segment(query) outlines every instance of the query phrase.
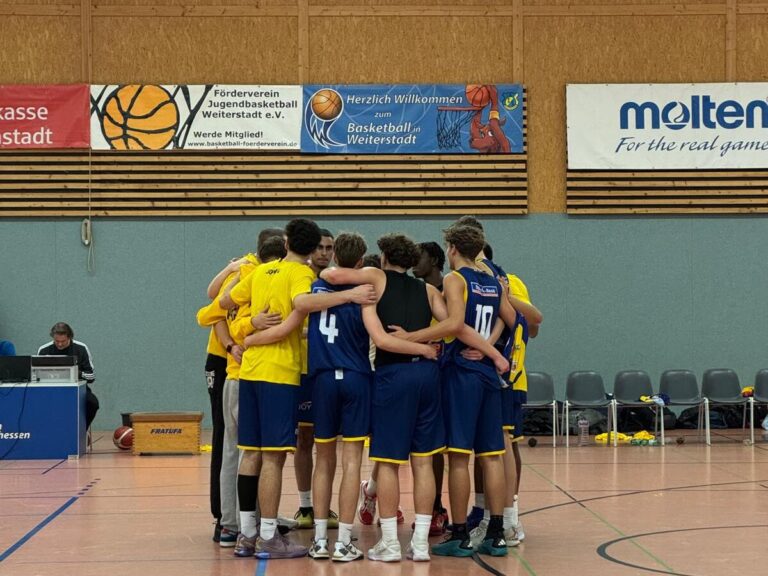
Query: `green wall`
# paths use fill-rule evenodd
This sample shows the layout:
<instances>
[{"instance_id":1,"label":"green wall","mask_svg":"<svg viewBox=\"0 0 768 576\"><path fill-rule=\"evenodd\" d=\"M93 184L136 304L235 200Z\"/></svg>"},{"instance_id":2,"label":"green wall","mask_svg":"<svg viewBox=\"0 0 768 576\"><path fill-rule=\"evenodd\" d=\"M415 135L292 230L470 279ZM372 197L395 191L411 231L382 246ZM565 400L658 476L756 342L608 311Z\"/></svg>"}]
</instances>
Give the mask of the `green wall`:
<instances>
[{"instance_id":1,"label":"green wall","mask_svg":"<svg viewBox=\"0 0 768 576\"><path fill-rule=\"evenodd\" d=\"M603 374L609 391L616 371L623 369L647 369L656 383L663 369L690 368L700 374L709 367L735 368L744 385L751 384L757 370L768 366L768 270L762 248L768 244L768 226L763 218L577 218L556 214L504 219L486 219L486 232L501 265L522 277L545 318L539 337L529 345L528 367L552 373L561 396L569 371L592 368ZM13 340L20 354L33 353L48 339L48 330L55 321L67 321L92 351L97 379L94 388L103 406L94 426L106 429L119 425L119 412L135 410L204 410L208 413L203 370L207 332L196 325L194 312L206 303L205 290L210 278L232 257L253 249L259 228L284 224L284 220L97 220L94 225L96 271L86 272L87 249L81 245L79 220L0 220L0 338ZM371 246L382 233L401 230L418 241L441 240L440 231L450 219L322 219L317 222L333 231L352 230L363 233Z\"/></svg>"}]
</instances>

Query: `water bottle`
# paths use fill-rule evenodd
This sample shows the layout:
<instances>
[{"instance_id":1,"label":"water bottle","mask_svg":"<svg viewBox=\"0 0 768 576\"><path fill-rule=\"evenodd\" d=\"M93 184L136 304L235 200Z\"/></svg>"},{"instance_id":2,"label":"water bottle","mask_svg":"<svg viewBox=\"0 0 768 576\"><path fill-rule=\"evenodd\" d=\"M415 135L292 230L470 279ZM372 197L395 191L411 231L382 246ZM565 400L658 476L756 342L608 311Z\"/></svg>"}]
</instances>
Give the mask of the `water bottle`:
<instances>
[{"instance_id":1,"label":"water bottle","mask_svg":"<svg viewBox=\"0 0 768 576\"><path fill-rule=\"evenodd\" d=\"M579 435L579 446L585 446L589 444L589 422L583 414L580 414L577 420L577 423Z\"/></svg>"}]
</instances>

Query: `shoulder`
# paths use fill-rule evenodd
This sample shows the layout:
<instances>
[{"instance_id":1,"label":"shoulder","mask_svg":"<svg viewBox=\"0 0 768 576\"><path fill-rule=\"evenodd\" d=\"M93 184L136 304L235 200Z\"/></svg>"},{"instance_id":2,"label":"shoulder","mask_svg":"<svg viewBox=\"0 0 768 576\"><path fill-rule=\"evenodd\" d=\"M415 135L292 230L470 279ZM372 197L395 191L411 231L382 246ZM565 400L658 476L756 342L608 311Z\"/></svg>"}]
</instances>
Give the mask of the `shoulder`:
<instances>
[{"instance_id":1,"label":"shoulder","mask_svg":"<svg viewBox=\"0 0 768 576\"><path fill-rule=\"evenodd\" d=\"M91 355L88 346L84 343L80 341L74 340L72 340L73 345L75 349L81 352L83 352L90 358Z\"/></svg>"},{"instance_id":2,"label":"shoulder","mask_svg":"<svg viewBox=\"0 0 768 576\"><path fill-rule=\"evenodd\" d=\"M525 284L520 278L513 274L507 274L506 276L509 283L510 292L515 296L525 301L530 301L528 288Z\"/></svg>"},{"instance_id":3,"label":"shoulder","mask_svg":"<svg viewBox=\"0 0 768 576\"><path fill-rule=\"evenodd\" d=\"M50 350L50 349L53 345L53 341L51 341L41 346L40 346L37 352L38 355L45 355L49 354Z\"/></svg>"}]
</instances>

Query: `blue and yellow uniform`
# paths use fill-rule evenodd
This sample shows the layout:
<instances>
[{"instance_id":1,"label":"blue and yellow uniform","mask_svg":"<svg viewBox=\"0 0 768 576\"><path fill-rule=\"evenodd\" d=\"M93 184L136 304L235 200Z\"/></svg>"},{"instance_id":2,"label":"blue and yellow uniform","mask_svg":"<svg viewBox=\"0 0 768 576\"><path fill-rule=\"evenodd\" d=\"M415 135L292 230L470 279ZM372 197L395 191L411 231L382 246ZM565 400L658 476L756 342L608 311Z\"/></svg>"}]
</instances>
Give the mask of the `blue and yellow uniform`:
<instances>
[{"instance_id":1,"label":"blue and yellow uniform","mask_svg":"<svg viewBox=\"0 0 768 576\"><path fill-rule=\"evenodd\" d=\"M243 449L252 450L294 451L296 445L297 395L302 367L302 352L301 348L302 328L298 327L283 340L267 345L250 347L244 353L240 370L240 385L238 433L238 446ZM231 290L230 297L239 306L249 304L252 316L266 309L271 313L279 313L284 321L294 309L293 301L296 297L310 292L315 275L306 264L280 260L261 265Z\"/></svg>"},{"instance_id":2,"label":"blue and yellow uniform","mask_svg":"<svg viewBox=\"0 0 768 576\"><path fill-rule=\"evenodd\" d=\"M358 304L348 303L310 314L307 338L309 351L309 377L314 383L312 401L315 440L322 443L335 441L340 432L344 441L364 441L370 432L370 409L373 380L369 356L369 337L363 322L361 308ZM312 293L330 293L347 289L352 286L335 286L319 279L312 285Z\"/></svg>"},{"instance_id":3,"label":"blue and yellow uniform","mask_svg":"<svg viewBox=\"0 0 768 576\"><path fill-rule=\"evenodd\" d=\"M309 319L306 318L303 327L303 336L301 341L302 359L302 367L298 397L297 409L298 413L297 420L299 427L312 427L314 424L313 393L314 385L314 378L309 374L308 365L308 325Z\"/></svg>"},{"instance_id":4,"label":"blue and yellow uniform","mask_svg":"<svg viewBox=\"0 0 768 576\"><path fill-rule=\"evenodd\" d=\"M527 345L529 337L529 330L527 322L522 314L518 312L515 326L510 332L505 351L505 356L510 362L510 372L506 376L511 386L502 391L503 405L503 425L515 441L523 440L523 406L527 401L527 377L525 369L525 358ZM527 288L523 282L516 276L509 274L507 276L510 292L513 296L529 304L530 300Z\"/></svg>"},{"instance_id":5,"label":"blue and yellow uniform","mask_svg":"<svg viewBox=\"0 0 768 576\"><path fill-rule=\"evenodd\" d=\"M488 358L478 361L467 360L460 353L468 347L462 341L456 339L446 344L443 371L443 403L446 422L448 451L467 453L475 452L478 457L504 454L504 442L502 426L501 395L501 382L492 361ZM497 279L484 272L465 267L453 272L464 280L465 323L473 328L484 338L488 339L498 318L503 291Z\"/></svg>"}]
</instances>

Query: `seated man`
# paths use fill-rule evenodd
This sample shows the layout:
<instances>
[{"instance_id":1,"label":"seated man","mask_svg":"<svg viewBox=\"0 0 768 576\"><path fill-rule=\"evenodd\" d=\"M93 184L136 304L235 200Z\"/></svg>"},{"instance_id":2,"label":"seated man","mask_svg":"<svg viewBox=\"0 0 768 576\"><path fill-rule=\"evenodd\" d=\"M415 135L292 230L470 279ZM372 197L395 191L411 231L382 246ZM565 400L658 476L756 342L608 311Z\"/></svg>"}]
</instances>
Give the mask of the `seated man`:
<instances>
[{"instance_id":1,"label":"seated man","mask_svg":"<svg viewBox=\"0 0 768 576\"><path fill-rule=\"evenodd\" d=\"M74 335L72 328L64 322L58 322L51 328L50 335L53 340L39 348L37 355L50 355L71 356L75 357L78 368L78 379L86 381L86 427L89 428L99 408L99 403L97 398L93 393L90 386L95 380L93 365L88 347L83 343L73 339Z\"/></svg>"}]
</instances>

